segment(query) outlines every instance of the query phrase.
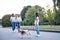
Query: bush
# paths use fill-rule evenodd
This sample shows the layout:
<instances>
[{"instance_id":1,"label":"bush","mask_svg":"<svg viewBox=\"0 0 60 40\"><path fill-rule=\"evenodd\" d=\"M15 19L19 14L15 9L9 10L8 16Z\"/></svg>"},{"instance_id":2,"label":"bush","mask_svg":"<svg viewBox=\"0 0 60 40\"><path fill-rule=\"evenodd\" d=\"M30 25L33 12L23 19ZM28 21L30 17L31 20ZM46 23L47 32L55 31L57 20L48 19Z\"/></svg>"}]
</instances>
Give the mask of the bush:
<instances>
[{"instance_id":1,"label":"bush","mask_svg":"<svg viewBox=\"0 0 60 40\"><path fill-rule=\"evenodd\" d=\"M25 19L26 20L22 21L21 25L22 23L22 26L29 26L34 25L34 20L32 23L32 20L27 19L29 20Z\"/></svg>"},{"instance_id":2,"label":"bush","mask_svg":"<svg viewBox=\"0 0 60 40\"><path fill-rule=\"evenodd\" d=\"M2 17L2 26L5 27L10 27L11 25L10 19L11 15L9 14L5 15Z\"/></svg>"},{"instance_id":3,"label":"bush","mask_svg":"<svg viewBox=\"0 0 60 40\"><path fill-rule=\"evenodd\" d=\"M45 18L39 22L39 25L49 25L48 19L47 21Z\"/></svg>"},{"instance_id":4,"label":"bush","mask_svg":"<svg viewBox=\"0 0 60 40\"><path fill-rule=\"evenodd\" d=\"M0 23L1 25L2 21L0 18Z\"/></svg>"}]
</instances>

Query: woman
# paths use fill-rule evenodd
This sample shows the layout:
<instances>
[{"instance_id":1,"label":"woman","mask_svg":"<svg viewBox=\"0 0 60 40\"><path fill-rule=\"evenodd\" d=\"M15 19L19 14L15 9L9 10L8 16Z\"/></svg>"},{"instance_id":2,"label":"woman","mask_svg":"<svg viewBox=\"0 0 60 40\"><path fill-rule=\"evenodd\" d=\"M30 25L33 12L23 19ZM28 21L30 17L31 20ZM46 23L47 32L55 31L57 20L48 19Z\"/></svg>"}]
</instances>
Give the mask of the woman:
<instances>
[{"instance_id":1,"label":"woman","mask_svg":"<svg viewBox=\"0 0 60 40\"><path fill-rule=\"evenodd\" d=\"M34 25L35 23L35 27L37 34L37 36L40 36L39 25L39 16L37 12L36 13L36 17L35 21Z\"/></svg>"},{"instance_id":2,"label":"woman","mask_svg":"<svg viewBox=\"0 0 60 40\"><path fill-rule=\"evenodd\" d=\"M10 18L12 29L14 32L15 28L16 22L16 18L13 13L12 16Z\"/></svg>"},{"instance_id":3,"label":"woman","mask_svg":"<svg viewBox=\"0 0 60 40\"><path fill-rule=\"evenodd\" d=\"M20 15L18 15L16 21L18 22L16 22L18 29L18 33L20 30L21 22L22 20Z\"/></svg>"}]
</instances>

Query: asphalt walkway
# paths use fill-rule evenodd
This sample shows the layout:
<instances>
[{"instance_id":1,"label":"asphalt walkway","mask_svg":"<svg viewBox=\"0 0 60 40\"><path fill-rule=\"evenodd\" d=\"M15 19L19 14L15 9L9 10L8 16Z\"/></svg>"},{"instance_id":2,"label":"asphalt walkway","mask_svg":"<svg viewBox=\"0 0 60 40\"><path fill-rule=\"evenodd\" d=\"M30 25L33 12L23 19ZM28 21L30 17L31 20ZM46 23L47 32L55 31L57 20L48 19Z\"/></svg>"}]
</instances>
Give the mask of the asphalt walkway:
<instances>
[{"instance_id":1,"label":"asphalt walkway","mask_svg":"<svg viewBox=\"0 0 60 40\"><path fill-rule=\"evenodd\" d=\"M40 32L40 37L36 37L36 31L30 30L29 32L32 34L27 36L26 34L25 36L24 34L23 39L21 34L17 32L17 28L14 33L10 28L0 28L0 40L60 40L60 33L50 32Z\"/></svg>"}]
</instances>

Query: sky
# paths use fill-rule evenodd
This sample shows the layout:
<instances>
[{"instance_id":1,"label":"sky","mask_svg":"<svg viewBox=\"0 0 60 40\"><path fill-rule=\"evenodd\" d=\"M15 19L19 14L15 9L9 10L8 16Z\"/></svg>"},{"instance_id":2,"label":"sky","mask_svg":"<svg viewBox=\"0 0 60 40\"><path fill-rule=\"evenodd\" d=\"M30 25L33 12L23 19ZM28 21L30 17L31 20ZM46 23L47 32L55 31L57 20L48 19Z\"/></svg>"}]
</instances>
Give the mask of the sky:
<instances>
[{"instance_id":1,"label":"sky","mask_svg":"<svg viewBox=\"0 0 60 40\"><path fill-rule=\"evenodd\" d=\"M38 5L42 7L46 8L47 4L48 5L52 8L53 7L53 3L52 0L0 0L0 20L4 15L8 14L12 14L12 13L16 14L20 14L24 6L25 6L32 5L30 6Z\"/></svg>"}]
</instances>

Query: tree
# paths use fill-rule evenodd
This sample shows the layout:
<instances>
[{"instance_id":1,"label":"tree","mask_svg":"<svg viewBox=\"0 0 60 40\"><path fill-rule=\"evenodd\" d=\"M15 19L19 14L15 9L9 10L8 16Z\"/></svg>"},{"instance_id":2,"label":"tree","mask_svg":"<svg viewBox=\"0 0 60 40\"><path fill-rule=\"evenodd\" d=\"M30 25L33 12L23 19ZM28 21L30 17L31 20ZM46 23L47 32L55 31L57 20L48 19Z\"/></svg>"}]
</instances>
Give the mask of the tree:
<instances>
[{"instance_id":1,"label":"tree","mask_svg":"<svg viewBox=\"0 0 60 40\"><path fill-rule=\"evenodd\" d=\"M45 11L45 16L44 14L45 18L49 21L49 24L52 24L52 20L53 21L55 16L55 12L54 11L52 12L49 8L46 13Z\"/></svg>"},{"instance_id":2,"label":"tree","mask_svg":"<svg viewBox=\"0 0 60 40\"><path fill-rule=\"evenodd\" d=\"M60 25L60 8L58 11L57 9L57 14L55 16L55 23L56 25Z\"/></svg>"},{"instance_id":3,"label":"tree","mask_svg":"<svg viewBox=\"0 0 60 40\"><path fill-rule=\"evenodd\" d=\"M59 19L60 15L60 0L53 0L54 6L55 11L56 10L55 20L55 24L60 24L60 17ZM56 9L56 5L59 9L57 11Z\"/></svg>"},{"instance_id":4,"label":"tree","mask_svg":"<svg viewBox=\"0 0 60 40\"><path fill-rule=\"evenodd\" d=\"M34 23L35 18L35 14L38 9L39 13L39 17L41 21L43 19L42 8L40 6L36 5L37 6L34 6L28 9L25 16L25 21L27 25L33 25Z\"/></svg>"},{"instance_id":5,"label":"tree","mask_svg":"<svg viewBox=\"0 0 60 40\"><path fill-rule=\"evenodd\" d=\"M11 25L10 19L11 15L9 14L5 15L2 17L2 26L5 27L10 27Z\"/></svg>"},{"instance_id":6,"label":"tree","mask_svg":"<svg viewBox=\"0 0 60 40\"><path fill-rule=\"evenodd\" d=\"M24 20L25 16L26 11L27 13L28 8L31 8L31 6L25 6L21 12L21 13L22 20Z\"/></svg>"},{"instance_id":7,"label":"tree","mask_svg":"<svg viewBox=\"0 0 60 40\"><path fill-rule=\"evenodd\" d=\"M56 9L57 4L56 0L53 0L54 7L55 12L55 14L57 10Z\"/></svg>"},{"instance_id":8,"label":"tree","mask_svg":"<svg viewBox=\"0 0 60 40\"><path fill-rule=\"evenodd\" d=\"M57 0L57 5L59 8L60 10L60 0Z\"/></svg>"}]
</instances>

